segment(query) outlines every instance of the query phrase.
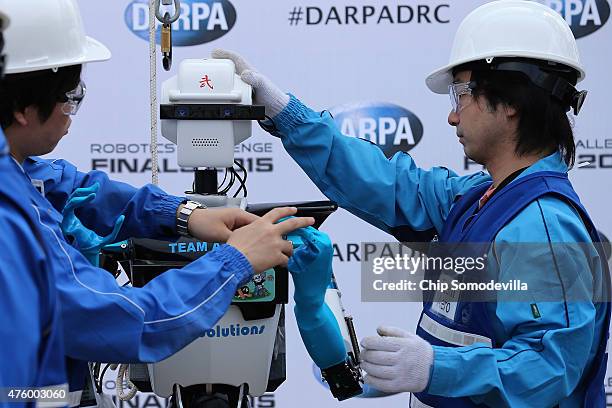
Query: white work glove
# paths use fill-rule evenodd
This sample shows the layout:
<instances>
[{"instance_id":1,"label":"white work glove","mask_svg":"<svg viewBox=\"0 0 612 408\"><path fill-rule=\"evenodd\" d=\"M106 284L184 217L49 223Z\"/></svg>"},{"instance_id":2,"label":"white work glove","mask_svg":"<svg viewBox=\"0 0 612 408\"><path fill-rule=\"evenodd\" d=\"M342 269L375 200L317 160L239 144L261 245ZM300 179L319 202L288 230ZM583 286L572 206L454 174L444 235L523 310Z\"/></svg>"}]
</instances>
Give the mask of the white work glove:
<instances>
[{"instance_id":1,"label":"white work glove","mask_svg":"<svg viewBox=\"0 0 612 408\"><path fill-rule=\"evenodd\" d=\"M372 336L362 339L361 367L366 372L365 383L381 391L389 393L408 392L421 392L428 386L434 355L432 346L420 337L399 328L382 326L377 329L379 336Z\"/></svg>"},{"instance_id":2,"label":"white work glove","mask_svg":"<svg viewBox=\"0 0 612 408\"><path fill-rule=\"evenodd\" d=\"M266 115L273 118L279 114L289 103L290 97L273 84L268 78L261 74L256 70L240 55L231 51L220 49L215 49L210 56L215 59L229 59L233 61L236 68L236 72L244 82L252 86L254 93L254 104L265 106Z\"/></svg>"}]
</instances>

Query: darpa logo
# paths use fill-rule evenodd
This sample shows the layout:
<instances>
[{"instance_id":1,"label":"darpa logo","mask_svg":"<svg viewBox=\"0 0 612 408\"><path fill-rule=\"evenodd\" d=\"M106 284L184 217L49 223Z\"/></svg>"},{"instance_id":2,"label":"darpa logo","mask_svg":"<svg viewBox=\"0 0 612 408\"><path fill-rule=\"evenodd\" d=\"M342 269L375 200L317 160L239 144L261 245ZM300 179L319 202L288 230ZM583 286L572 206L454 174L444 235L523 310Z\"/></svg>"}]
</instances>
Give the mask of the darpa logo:
<instances>
[{"instance_id":1,"label":"darpa logo","mask_svg":"<svg viewBox=\"0 0 612 408\"><path fill-rule=\"evenodd\" d=\"M570 26L575 37L580 38L588 35L596 31L606 23L610 16L610 7L607 0L536 0L539 2L548 6L563 16Z\"/></svg>"},{"instance_id":2,"label":"darpa logo","mask_svg":"<svg viewBox=\"0 0 612 408\"><path fill-rule=\"evenodd\" d=\"M189 46L207 43L220 38L232 29L236 21L236 11L233 5L227 0L180 0L181 13L179 18L172 26L172 35L173 45L180 46ZM149 0L134 0L127 6L124 17L126 24L134 34L145 40L149 41ZM160 44L161 32L161 23L156 20L157 26L157 43ZM173 8L168 11L173 14Z\"/></svg>"},{"instance_id":3,"label":"darpa logo","mask_svg":"<svg viewBox=\"0 0 612 408\"><path fill-rule=\"evenodd\" d=\"M331 111L338 126L343 134L368 140L380 146L388 158L400 151L409 151L421 141L423 134L423 125L416 115L401 106L389 103L362 103L358 104L349 104L334 108Z\"/></svg>"}]
</instances>

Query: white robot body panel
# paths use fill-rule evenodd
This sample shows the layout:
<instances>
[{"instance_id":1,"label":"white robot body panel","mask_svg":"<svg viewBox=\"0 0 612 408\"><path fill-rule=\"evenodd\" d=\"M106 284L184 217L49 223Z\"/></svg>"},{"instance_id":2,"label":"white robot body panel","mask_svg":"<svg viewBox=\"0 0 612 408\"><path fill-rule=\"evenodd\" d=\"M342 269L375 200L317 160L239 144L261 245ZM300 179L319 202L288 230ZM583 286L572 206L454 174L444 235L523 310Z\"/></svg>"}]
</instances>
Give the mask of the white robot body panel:
<instances>
[{"instance_id":1,"label":"white robot body panel","mask_svg":"<svg viewBox=\"0 0 612 408\"><path fill-rule=\"evenodd\" d=\"M185 168L192 167L190 168L202 167L203 163L207 163L207 167L224 168L232 167L234 155L234 142L233 138L221 136L233 133L233 124L229 121L207 121L207 134L202 134L202 125L196 121L179 121L177 128L177 144L178 166Z\"/></svg>"},{"instance_id":2,"label":"white robot body panel","mask_svg":"<svg viewBox=\"0 0 612 408\"><path fill-rule=\"evenodd\" d=\"M325 302L332 312L339 326L344 342L347 351L353 350L351 339L345 318L345 311L342 305L340 298L340 292L338 289L328 288L325 294Z\"/></svg>"},{"instance_id":3,"label":"white robot body panel","mask_svg":"<svg viewBox=\"0 0 612 408\"><path fill-rule=\"evenodd\" d=\"M245 321L238 307L231 306L221 320L201 338L193 342L174 355L158 363L148 365L149 374L153 390L158 396L167 397L172 395L174 383L183 386L199 384L224 384L239 386L246 383L249 387L249 394L255 396L263 395L266 391L276 336L282 305L277 305L274 316L266 319Z\"/></svg>"}]
</instances>

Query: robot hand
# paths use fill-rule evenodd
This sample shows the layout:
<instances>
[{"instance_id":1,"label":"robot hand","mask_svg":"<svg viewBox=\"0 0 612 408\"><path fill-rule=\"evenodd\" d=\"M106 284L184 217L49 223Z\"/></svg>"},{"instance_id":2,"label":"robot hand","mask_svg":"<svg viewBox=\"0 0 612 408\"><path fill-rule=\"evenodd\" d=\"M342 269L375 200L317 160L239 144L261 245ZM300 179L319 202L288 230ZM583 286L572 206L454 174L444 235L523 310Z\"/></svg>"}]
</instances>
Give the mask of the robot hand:
<instances>
[{"instance_id":1,"label":"robot hand","mask_svg":"<svg viewBox=\"0 0 612 408\"><path fill-rule=\"evenodd\" d=\"M428 342L416 335L396 327L381 327L377 329L379 336L365 337L361 343L364 349L361 354L363 370L367 373L365 382L376 389L387 393L402 392L421 392L426 388L429 382L434 353L432 346Z\"/></svg>"},{"instance_id":2,"label":"robot hand","mask_svg":"<svg viewBox=\"0 0 612 408\"><path fill-rule=\"evenodd\" d=\"M81 253L94 265L98 266L98 253L101 248L115 241L119 231L123 224L125 217L122 215L117 218L112 232L105 237L100 237L93 231L83 225L74 212L76 208L82 207L93 201L99 188L99 184L96 183L89 187L76 189L71 195L62 211L63 217L61 227L64 235L73 237Z\"/></svg>"},{"instance_id":3,"label":"robot hand","mask_svg":"<svg viewBox=\"0 0 612 408\"><path fill-rule=\"evenodd\" d=\"M253 68L241 55L231 51L221 49L217 49L212 52L212 58L219 59L228 59L233 61L236 68L236 72L244 82L252 86L254 93L254 104L265 105L266 115L272 119L279 114L288 104L290 99L288 95L283 92L266 77Z\"/></svg>"}]
</instances>

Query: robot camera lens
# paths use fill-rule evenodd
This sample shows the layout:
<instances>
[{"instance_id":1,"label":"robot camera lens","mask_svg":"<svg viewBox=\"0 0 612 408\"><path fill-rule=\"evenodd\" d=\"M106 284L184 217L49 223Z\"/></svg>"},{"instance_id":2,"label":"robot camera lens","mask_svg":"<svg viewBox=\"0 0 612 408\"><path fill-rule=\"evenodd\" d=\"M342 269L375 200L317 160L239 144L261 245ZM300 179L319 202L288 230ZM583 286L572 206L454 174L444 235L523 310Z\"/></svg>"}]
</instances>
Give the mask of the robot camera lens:
<instances>
[{"instance_id":1,"label":"robot camera lens","mask_svg":"<svg viewBox=\"0 0 612 408\"><path fill-rule=\"evenodd\" d=\"M229 107L227 107L222 110L222 115L224 118L228 118L233 116L233 109Z\"/></svg>"},{"instance_id":2,"label":"robot camera lens","mask_svg":"<svg viewBox=\"0 0 612 408\"><path fill-rule=\"evenodd\" d=\"M184 107L181 107L176 109L176 115L180 117L185 117L189 116L189 109Z\"/></svg>"}]
</instances>

